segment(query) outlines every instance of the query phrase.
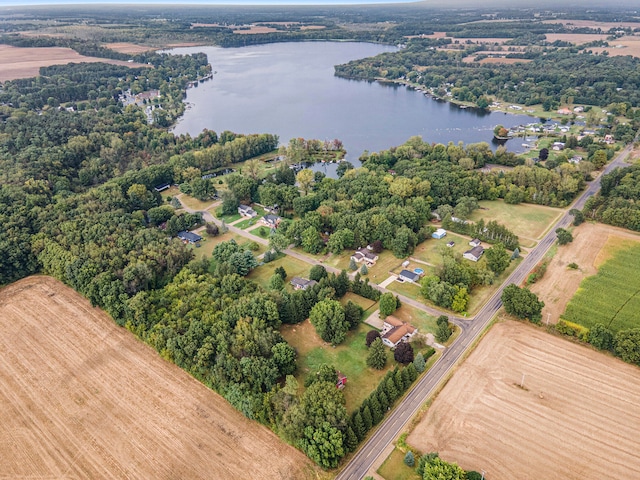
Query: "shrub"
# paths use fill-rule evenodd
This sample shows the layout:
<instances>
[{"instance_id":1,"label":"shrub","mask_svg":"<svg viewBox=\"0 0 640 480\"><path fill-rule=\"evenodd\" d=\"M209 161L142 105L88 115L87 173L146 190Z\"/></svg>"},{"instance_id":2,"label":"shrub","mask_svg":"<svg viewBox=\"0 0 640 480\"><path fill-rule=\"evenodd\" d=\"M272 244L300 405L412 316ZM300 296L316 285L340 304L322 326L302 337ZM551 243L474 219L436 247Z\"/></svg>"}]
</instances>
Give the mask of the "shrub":
<instances>
[{"instance_id":1,"label":"shrub","mask_svg":"<svg viewBox=\"0 0 640 480\"><path fill-rule=\"evenodd\" d=\"M409 343L405 342L401 342L401 343L397 345L394 351L394 358L398 363L407 364L411 363L414 359L414 354L413 347Z\"/></svg>"},{"instance_id":2,"label":"shrub","mask_svg":"<svg viewBox=\"0 0 640 480\"><path fill-rule=\"evenodd\" d=\"M376 330L371 330L367 333L366 338L366 347L370 347L373 342L377 339L380 338L380 333Z\"/></svg>"},{"instance_id":3,"label":"shrub","mask_svg":"<svg viewBox=\"0 0 640 480\"><path fill-rule=\"evenodd\" d=\"M408 451L405 456L404 458L404 462L407 466L412 467L415 465L415 457L412 451Z\"/></svg>"},{"instance_id":4,"label":"shrub","mask_svg":"<svg viewBox=\"0 0 640 480\"><path fill-rule=\"evenodd\" d=\"M567 265L569 269L577 270L579 267L577 263L573 262Z\"/></svg>"}]
</instances>

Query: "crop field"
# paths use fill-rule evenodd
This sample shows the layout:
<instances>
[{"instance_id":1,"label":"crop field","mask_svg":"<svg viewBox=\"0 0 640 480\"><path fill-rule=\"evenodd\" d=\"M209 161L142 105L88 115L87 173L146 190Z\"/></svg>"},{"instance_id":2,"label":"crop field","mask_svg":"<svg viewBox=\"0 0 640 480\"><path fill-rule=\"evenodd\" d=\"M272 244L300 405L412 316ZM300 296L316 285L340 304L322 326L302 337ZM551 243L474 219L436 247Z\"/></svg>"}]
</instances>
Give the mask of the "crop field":
<instances>
[{"instance_id":1,"label":"crop field","mask_svg":"<svg viewBox=\"0 0 640 480\"><path fill-rule=\"evenodd\" d=\"M589 327L597 323L601 323L615 332L640 326L640 273L638 269L640 254L640 245L637 244L631 247L617 251L612 257L599 267L597 274L583 280L578 290L567 306L566 310L562 317L567 320Z\"/></svg>"},{"instance_id":2,"label":"crop field","mask_svg":"<svg viewBox=\"0 0 640 480\"><path fill-rule=\"evenodd\" d=\"M593 48L593 53L601 53L606 50L610 56L621 56L630 55L636 57L640 57L640 37L636 36L626 36L609 42L610 47L597 47Z\"/></svg>"},{"instance_id":3,"label":"crop field","mask_svg":"<svg viewBox=\"0 0 640 480\"><path fill-rule=\"evenodd\" d=\"M407 439L408 443L423 452L437 451L444 460L457 463L466 470L485 470L487 480L517 479L522 480L552 479L575 480L625 480L640 477L640 456L637 433L640 428L640 410L634 407L640 394L640 370L636 367L582 345L575 344L523 323L505 322L494 326L442 390Z\"/></svg>"},{"instance_id":4,"label":"crop field","mask_svg":"<svg viewBox=\"0 0 640 480\"><path fill-rule=\"evenodd\" d=\"M9 80L38 76L40 67L70 63L93 62L98 62L107 63L132 67L147 67L147 65L135 63L129 63L125 61L84 56L69 48L63 47L31 47L25 48L6 45L0 45L0 83Z\"/></svg>"},{"instance_id":5,"label":"crop field","mask_svg":"<svg viewBox=\"0 0 640 480\"><path fill-rule=\"evenodd\" d=\"M544 206L528 204L522 204L514 205L508 204L501 200L495 201L483 201L479 202L481 208L473 212L470 220L476 222L483 218L487 222L494 220L508 228L522 239L536 240L540 238L554 221L562 214L562 210ZM521 241L522 245L527 245L527 241Z\"/></svg>"},{"instance_id":6,"label":"crop field","mask_svg":"<svg viewBox=\"0 0 640 480\"><path fill-rule=\"evenodd\" d=\"M133 54L137 54L145 52L156 49L147 45L141 45L133 43L125 42L117 42L115 43L108 43L104 44L105 47L118 52L122 53Z\"/></svg>"},{"instance_id":7,"label":"crop field","mask_svg":"<svg viewBox=\"0 0 640 480\"><path fill-rule=\"evenodd\" d=\"M579 45L599 40L605 41L608 35L604 34L584 34L550 33L546 33L545 36L547 41L551 43L559 40L560 41L568 42L577 45Z\"/></svg>"},{"instance_id":8,"label":"crop field","mask_svg":"<svg viewBox=\"0 0 640 480\"><path fill-rule=\"evenodd\" d=\"M115 324L107 315L71 289L49 277L37 276L24 279L0 290L0 470L2 478L185 479L231 478L238 479L285 479L314 478L315 469L303 454L280 441L271 431L244 417L219 396L174 365L162 359L155 351ZM259 467L248 468L248 462Z\"/></svg>"},{"instance_id":9,"label":"crop field","mask_svg":"<svg viewBox=\"0 0 640 480\"><path fill-rule=\"evenodd\" d=\"M294 347L298 354L298 369L296 377L301 385L308 374L318 369L321 364L330 364L347 376L347 384L343 391L347 402L347 410L352 411L376 388L379 382L386 372L395 365L391 351L387 348L387 367L383 370L375 370L366 365L368 350L365 343L366 333L372 328L367 325L362 324L354 331L348 332L347 337L343 343L335 347L323 341L316 333L314 328L308 320L296 325L286 325L281 328L281 333L288 343Z\"/></svg>"}]
</instances>

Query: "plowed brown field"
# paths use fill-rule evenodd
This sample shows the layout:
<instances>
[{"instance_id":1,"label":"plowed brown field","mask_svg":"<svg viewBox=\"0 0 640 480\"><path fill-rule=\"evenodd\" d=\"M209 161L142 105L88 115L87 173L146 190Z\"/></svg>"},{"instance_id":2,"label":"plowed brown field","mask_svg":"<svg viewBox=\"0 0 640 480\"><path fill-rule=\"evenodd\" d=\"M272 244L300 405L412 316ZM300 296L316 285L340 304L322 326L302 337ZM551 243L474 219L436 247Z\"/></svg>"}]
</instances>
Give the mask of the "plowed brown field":
<instances>
[{"instance_id":1,"label":"plowed brown field","mask_svg":"<svg viewBox=\"0 0 640 480\"><path fill-rule=\"evenodd\" d=\"M486 480L528 480L551 479L576 480L626 480L640 478L640 451L638 447L638 432L640 428L640 368L626 364L619 360L522 323L506 322L495 325L444 388L423 418L408 438L408 443L425 452L438 451L443 459L457 463L465 469L486 470ZM519 388L524 373L524 388Z\"/></svg>"},{"instance_id":2,"label":"plowed brown field","mask_svg":"<svg viewBox=\"0 0 640 480\"><path fill-rule=\"evenodd\" d=\"M269 430L243 417L224 400L177 367L167 362L125 330L119 327L102 311L92 307L83 297L54 279L40 276L24 279L0 290L0 478L151 479L298 479L314 476L315 470L303 454L283 443Z\"/></svg>"}]
</instances>

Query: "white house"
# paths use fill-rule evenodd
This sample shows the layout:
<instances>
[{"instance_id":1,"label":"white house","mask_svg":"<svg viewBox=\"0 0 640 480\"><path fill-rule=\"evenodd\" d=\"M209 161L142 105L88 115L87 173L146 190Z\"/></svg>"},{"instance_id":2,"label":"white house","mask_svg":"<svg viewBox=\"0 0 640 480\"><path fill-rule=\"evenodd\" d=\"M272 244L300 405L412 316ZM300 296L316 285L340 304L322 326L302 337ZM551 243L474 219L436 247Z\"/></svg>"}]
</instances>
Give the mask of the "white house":
<instances>
[{"instance_id":1,"label":"white house","mask_svg":"<svg viewBox=\"0 0 640 480\"><path fill-rule=\"evenodd\" d=\"M243 205L241 204L238 208L238 213L243 216L251 218L253 218L257 216L257 212L247 205Z\"/></svg>"},{"instance_id":2,"label":"white house","mask_svg":"<svg viewBox=\"0 0 640 480\"><path fill-rule=\"evenodd\" d=\"M300 277L293 277L290 283L296 291L297 290L305 290L310 287L318 283L316 281L307 279Z\"/></svg>"},{"instance_id":3,"label":"white house","mask_svg":"<svg viewBox=\"0 0 640 480\"><path fill-rule=\"evenodd\" d=\"M281 221L281 217L271 214L266 214L261 220L265 225L270 227L273 228L277 228Z\"/></svg>"},{"instance_id":4,"label":"white house","mask_svg":"<svg viewBox=\"0 0 640 480\"><path fill-rule=\"evenodd\" d=\"M464 251L463 257L467 259L472 261L477 262L483 254L485 249L481 246L477 246L465 252Z\"/></svg>"},{"instance_id":5,"label":"white house","mask_svg":"<svg viewBox=\"0 0 640 480\"><path fill-rule=\"evenodd\" d=\"M446 236L447 233L445 229L439 228L433 233L432 234L432 238L437 239L441 239Z\"/></svg>"},{"instance_id":6,"label":"white house","mask_svg":"<svg viewBox=\"0 0 640 480\"><path fill-rule=\"evenodd\" d=\"M363 262L370 266L375 264L379 258L378 254L374 253L367 248L360 248L350 257L356 262Z\"/></svg>"},{"instance_id":7,"label":"white house","mask_svg":"<svg viewBox=\"0 0 640 480\"><path fill-rule=\"evenodd\" d=\"M469 245L472 247L476 247L481 245L481 241L479 239L475 238L469 242Z\"/></svg>"},{"instance_id":8,"label":"white house","mask_svg":"<svg viewBox=\"0 0 640 480\"><path fill-rule=\"evenodd\" d=\"M394 348L401 342L406 342L418 332L418 329L412 325L401 320L393 316L387 316L383 322L383 327L381 334L382 342L390 348Z\"/></svg>"}]
</instances>

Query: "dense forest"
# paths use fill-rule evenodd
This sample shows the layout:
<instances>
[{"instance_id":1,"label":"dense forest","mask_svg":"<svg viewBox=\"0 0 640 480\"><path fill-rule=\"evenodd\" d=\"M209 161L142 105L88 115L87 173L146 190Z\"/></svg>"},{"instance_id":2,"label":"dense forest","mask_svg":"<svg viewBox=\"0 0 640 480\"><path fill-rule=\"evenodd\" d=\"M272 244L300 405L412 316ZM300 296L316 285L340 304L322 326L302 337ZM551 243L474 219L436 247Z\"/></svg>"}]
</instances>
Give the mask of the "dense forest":
<instances>
[{"instance_id":1,"label":"dense forest","mask_svg":"<svg viewBox=\"0 0 640 480\"><path fill-rule=\"evenodd\" d=\"M585 216L608 224L625 228L636 231L640 231L640 167L636 165L616 170L604 176L601 180L602 187L599 193L588 200L583 210Z\"/></svg>"}]
</instances>

